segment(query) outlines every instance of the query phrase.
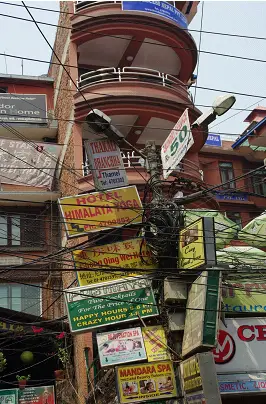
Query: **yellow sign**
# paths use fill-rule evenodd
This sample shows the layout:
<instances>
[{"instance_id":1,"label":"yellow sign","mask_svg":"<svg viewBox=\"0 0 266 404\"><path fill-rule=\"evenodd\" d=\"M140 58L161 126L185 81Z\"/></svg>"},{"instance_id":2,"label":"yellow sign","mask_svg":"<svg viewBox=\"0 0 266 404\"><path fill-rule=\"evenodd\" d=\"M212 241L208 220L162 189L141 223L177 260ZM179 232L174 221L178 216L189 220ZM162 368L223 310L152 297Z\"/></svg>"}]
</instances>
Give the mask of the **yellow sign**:
<instances>
[{"instance_id":1,"label":"yellow sign","mask_svg":"<svg viewBox=\"0 0 266 404\"><path fill-rule=\"evenodd\" d=\"M116 367L117 383L120 403L133 403L156 399L157 398L161 398L168 399L177 396L174 371L172 361L166 361L162 362L157 362L152 364L146 363L129 366Z\"/></svg>"},{"instance_id":2,"label":"yellow sign","mask_svg":"<svg viewBox=\"0 0 266 404\"><path fill-rule=\"evenodd\" d=\"M160 326L152 326L143 328L142 331L148 361L151 362L165 360L169 360L170 356L169 352L167 348L167 342L165 334L163 327L159 325Z\"/></svg>"},{"instance_id":3,"label":"yellow sign","mask_svg":"<svg viewBox=\"0 0 266 404\"><path fill-rule=\"evenodd\" d=\"M139 238L124 241L90 248L83 250L74 250L73 255L74 261L77 271L79 286L84 286L99 283L112 281L124 277L136 276L137 272L129 272L129 268L146 269L154 270L156 267L152 259L152 254L150 250L143 239ZM126 272L112 271L111 267L117 268L118 267L127 268ZM81 270L84 268L97 268L97 271ZM108 271L102 271L100 270L108 267ZM142 272L137 274L140 275L144 273Z\"/></svg>"},{"instance_id":4,"label":"yellow sign","mask_svg":"<svg viewBox=\"0 0 266 404\"><path fill-rule=\"evenodd\" d=\"M118 188L114 190L109 190L105 192L97 192L62 198L58 200L62 215L64 219L67 234L68 238L84 235L91 232L96 232L112 228L116 228L124 226L128 224L142 223L142 206L136 186L128 186L130 187Z\"/></svg>"},{"instance_id":5,"label":"yellow sign","mask_svg":"<svg viewBox=\"0 0 266 404\"><path fill-rule=\"evenodd\" d=\"M179 245L179 268L186 269L190 269L197 268L205 264L205 259L204 236L203 217L185 228L180 232Z\"/></svg>"}]
</instances>

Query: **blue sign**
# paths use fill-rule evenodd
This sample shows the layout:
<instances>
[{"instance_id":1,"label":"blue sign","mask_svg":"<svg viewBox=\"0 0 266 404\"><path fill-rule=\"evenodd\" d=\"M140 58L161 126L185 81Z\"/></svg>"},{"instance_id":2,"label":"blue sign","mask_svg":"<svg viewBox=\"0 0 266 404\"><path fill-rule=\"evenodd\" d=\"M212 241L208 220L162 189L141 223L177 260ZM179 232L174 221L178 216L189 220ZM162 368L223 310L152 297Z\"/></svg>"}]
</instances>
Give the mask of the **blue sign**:
<instances>
[{"instance_id":1,"label":"blue sign","mask_svg":"<svg viewBox=\"0 0 266 404\"><path fill-rule=\"evenodd\" d=\"M224 394L233 393L239 393L258 392L258 393L266 391L266 381L265 379L263 380L254 380L236 381L220 382L219 380L219 385L220 393Z\"/></svg>"},{"instance_id":2,"label":"blue sign","mask_svg":"<svg viewBox=\"0 0 266 404\"><path fill-rule=\"evenodd\" d=\"M131 1L123 0L122 3L122 9L125 11L134 11L147 12L159 15L159 16L167 18L175 22L182 28L186 29L188 25L186 17L176 8L167 2L163 1Z\"/></svg>"},{"instance_id":3,"label":"blue sign","mask_svg":"<svg viewBox=\"0 0 266 404\"><path fill-rule=\"evenodd\" d=\"M248 194L242 193L225 193L215 192L215 197L220 200L224 200L228 201L232 200L233 201L248 201Z\"/></svg>"},{"instance_id":4,"label":"blue sign","mask_svg":"<svg viewBox=\"0 0 266 404\"><path fill-rule=\"evenodd\" d=\"M222 140L220 135L209 134L205 143L205 145L212 146L221 147L222 145Z\"/></svg>"}]
</instances>

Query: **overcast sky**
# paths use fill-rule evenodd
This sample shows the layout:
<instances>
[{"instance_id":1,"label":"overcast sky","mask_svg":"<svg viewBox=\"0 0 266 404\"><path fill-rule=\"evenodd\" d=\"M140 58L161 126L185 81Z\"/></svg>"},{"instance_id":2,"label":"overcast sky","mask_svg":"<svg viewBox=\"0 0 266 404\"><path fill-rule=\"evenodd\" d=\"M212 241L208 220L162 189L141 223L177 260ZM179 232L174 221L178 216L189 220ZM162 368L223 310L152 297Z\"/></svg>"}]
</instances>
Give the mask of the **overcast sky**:
<instances>
[{"instance_id":1,"label":"overcast sky","mask_svg":"<svg viewBox=\"0 0 266 404\"><path fill-rule=\"evenodd\" d=\"M266 67L266 40L259 40L209 34L203 33L201 40L201 50L264 60L265 62L261 62L237 59L224 56L218 56L201 52L199 62L198 86L208 88L231 91L266 97L265 73ZM266 2L246 1L204 1L203 30L226 33L262 37L266 38L266 26L265 22L266 10ZM51 51L33 23L22 21L0 16L1 32L1 53L38 59L49 62L51 55ZM246 126L243 121L250 112L244 111L225 121L224 120L235 114L238 111L231 111L213 123L213 133L222 132L240 134ZM11 74L22 74L21 60L8 57L0 56L0 72ZM24 75L36 75L47 74L49 63L37 63L23 60ZM266 106L266 100L248 96L237 96L237 101L234 107L238 108L251 109L258 105ZM220 95L220 91L211 91L198 88L196 94L196 104L210 105L216 96ZM30 19L24 7L5 5L1 0L0 5L0 13ZM56 25L59 13L31 10L36 20ZM50 1L26 1L27 5L59 10L58 2ZM55 36L55 27L39 25L52 46ZM198 7L198 13L190 25L190 30L199 30L201 22L202 2ZM190 31L198 45L199 43L199 32ZM17 6L22 4L18 1ZM203 111L203 107L198 107Z\"/></svg>"}]
</instances>

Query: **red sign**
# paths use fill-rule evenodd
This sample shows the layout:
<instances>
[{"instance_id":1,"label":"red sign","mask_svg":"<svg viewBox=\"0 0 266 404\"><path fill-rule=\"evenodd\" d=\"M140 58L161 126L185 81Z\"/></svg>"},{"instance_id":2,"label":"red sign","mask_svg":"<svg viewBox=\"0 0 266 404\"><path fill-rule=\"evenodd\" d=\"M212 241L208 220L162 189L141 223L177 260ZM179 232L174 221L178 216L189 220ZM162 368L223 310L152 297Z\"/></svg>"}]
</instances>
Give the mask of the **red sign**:
<instances>
[{"instance_id":1,"label":"red sign","mask_svg":"<svg viewBox=\"0 0 266 404\"><path fill-rule=\"evenodd\" d=\"M234 357L235 353L235 343L233 337L227 332L223 330L220 330L218 334L217 347L212 351L213 353L214 359L216 364L223 364L227 363Z\"/></svg>"},{"instance_id":2,"label":"red sign","mask_svg":"<svg viewBox=\"0 0 266 404\"><path fill-rule=\"evenodd\" d=\"M19 404L55 404L55 400L54 387L52 386L42 386L38 387L30 387L26 388L23 390L19 390Z\"/></svg>"}]
</instances>

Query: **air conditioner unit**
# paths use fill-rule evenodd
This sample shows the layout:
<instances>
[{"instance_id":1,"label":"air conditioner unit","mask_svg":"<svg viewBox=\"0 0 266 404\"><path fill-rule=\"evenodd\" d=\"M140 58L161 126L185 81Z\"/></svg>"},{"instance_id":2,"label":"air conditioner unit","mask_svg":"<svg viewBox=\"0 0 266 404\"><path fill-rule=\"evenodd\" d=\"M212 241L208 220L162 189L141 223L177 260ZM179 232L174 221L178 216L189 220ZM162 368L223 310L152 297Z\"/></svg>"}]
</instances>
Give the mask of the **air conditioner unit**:
<instances>
[{"instance_id":1,"label":"air conditioner unit","mask_svg":"<svg viewBox=\"0 0 266 404\"><path fill-rule=\"evenodd\" d=\"M185 302L187 299L187 285L179 280L168 278L167 277L164 281L164 299L165 303L180 302Z\"/></svg>"}]
</instances>

